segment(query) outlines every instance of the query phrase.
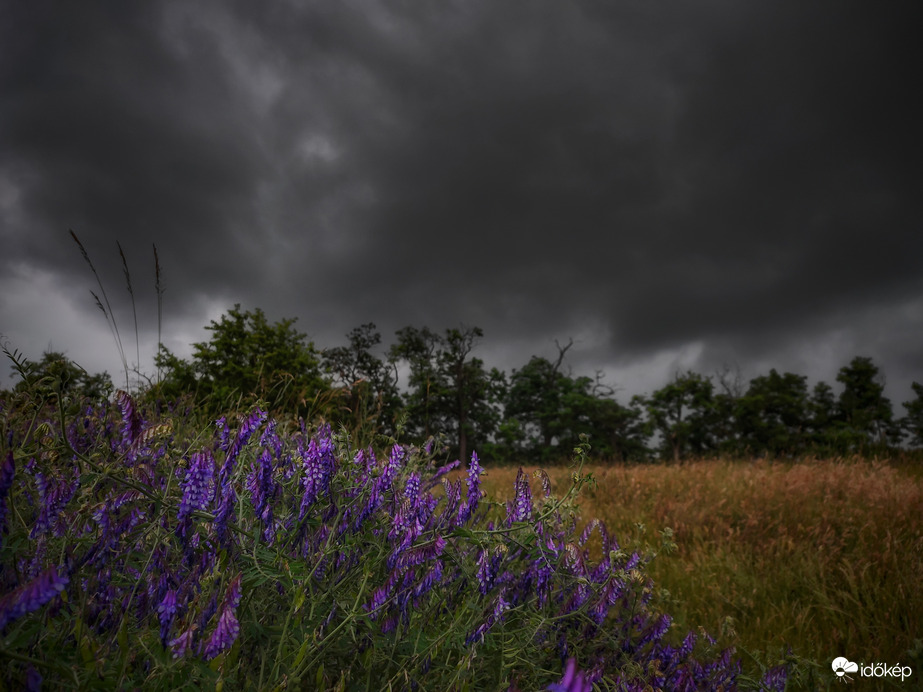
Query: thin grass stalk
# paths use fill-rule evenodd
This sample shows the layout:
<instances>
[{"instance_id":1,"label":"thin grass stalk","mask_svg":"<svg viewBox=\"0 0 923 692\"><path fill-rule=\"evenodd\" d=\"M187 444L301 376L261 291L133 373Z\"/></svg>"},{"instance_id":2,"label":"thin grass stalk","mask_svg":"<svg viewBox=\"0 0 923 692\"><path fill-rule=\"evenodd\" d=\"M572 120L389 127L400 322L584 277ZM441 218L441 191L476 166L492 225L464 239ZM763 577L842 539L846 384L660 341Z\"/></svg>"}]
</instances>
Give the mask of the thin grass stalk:
<instances>
[{"instance_id":1,"label":"thin grass stalk","mask_svg":"<svg viewBox=\"0 0 923 692\"><path fill-rule=\"evenodd\" d=\"M105 303L105 308L99 298L92 290L91 293L96 301L97 305L103 312L114 336L126 379L126 390L130 389L129 376L129 370L118 326L107 295L99 275L92 262L86 249L74 231L70 229L70 234L78 246L84 259L87 263L96 279Z\"/></svg>"},{"instance_id":2,"label":"thin grass stalk","mask_svg":"<svg viewBox=\"0 0 923 692\"><path fill-rule=\"evenodd\" d=\"M136 368L140 368L140 349L138 325L136 303L131 280L130 272L128 268L126 256L119 241L117 241L117 245L122 262L124 275L125 275L128 293L131 299L133 316L136 345Z\"/></svg>"}]
</instances>

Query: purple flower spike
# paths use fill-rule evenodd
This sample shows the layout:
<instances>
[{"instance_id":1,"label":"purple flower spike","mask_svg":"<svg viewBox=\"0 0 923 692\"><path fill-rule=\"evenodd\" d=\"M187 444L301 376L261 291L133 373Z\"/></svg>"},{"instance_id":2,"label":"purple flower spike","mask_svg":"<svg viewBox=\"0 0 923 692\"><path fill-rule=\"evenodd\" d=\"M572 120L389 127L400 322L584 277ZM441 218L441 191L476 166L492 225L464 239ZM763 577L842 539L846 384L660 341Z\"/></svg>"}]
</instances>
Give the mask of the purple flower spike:
<instances>
[{"instance_id":1,"label":"purple flower spike","mask_svg":"<svg viewBox=\"0 0 923 692\"><path fill-rule=\"evenodd\" d=\"M162 601L157 609L159 614L161 641L166 648L170 628L174 620L177 610L176 594L174 590L170 589L166 593Z\"/></svg>"},{"instance_id":2,"label":"purple flower spike","mask_svg":"<svg viewBox=\"0 0 923 692\"><path fill-rule=\"evenodd\" d=\"M43 679L40 673L36 670L32 664L28 664L26 671L26 688L27 692L41 692Z\"/></svg>"},{"instance_id":3,"label":"purple flower spike","mask_svg":"<svg viewBox=\"0 0 923 692\"><path fill-rule=\"evenodd\" d=\"M14 456L11 449L0 468L0 545L2 545L2 536L6 527L6 516L7 510L6 499L12 486L15 470Z\"/></svg>"},{"instance_id":4,"label":"purple flower spike","mask_svg":"<svg viewBox=\"0 0 923 692\"><path fill-rule=\"evenodd\" d=\"M141 432L142 423L130 395L122 390L116 391L115 400L121 411L123 424L122 429L122 441L125 449L129 448Z\"/></svg>"},{"instance_id":5,"label":"purple flower spike","mask_svg":"<svg viewBox=\"0 0 923 692\"><path fill-rule=\"evenodd\" d=\"M243 448L247 443L252 435L267 417L267 413L257 408L248 417L241 419L241 425L235 438L228 449L226 457L220 471L220 477L222 481L226 480L232 473L236 460Z\"/></svg>"},{"instance_id":6,"label":"purple flower spike","mask_svg":"<svg viewBox=\"0 0 923 692\"><path fill-rule=\"evenodd\" d=\"M336 466L335 452L330 425L325 425L320 427L316 436L311 439L303 456L304 475L301 482L301 486L304 492L301 500L299 512L299 521L303 519L308 510L318 497L326 494L329 490L330 481L335 472Z\"/></svg>"},{"instance_id":7,"label":"purple flower spike","mask_svg":"<svg viewBox=\"0 0 923 692\"><path fill-rule=\"evenodd\" d=\"M204 660L209 660L231 647L238 636L240 627L235 613L241 599L240 586L241 577L239 574L231 583L228 588L225 599L222 605L217 627L205 647L203 654Z\"/></svg>"},{"instance_id":8,"label":"purple flower spike","mask_svg":"<svg viewBox=\"0 0 923 692\"><path fill-rule=\"evenodd\" d=\"M528 521L532 515L532 508L531 491L528 479L520 466L515 483L515 498L512 504L509 519L509 523L520 521Z\"/></svg>"},{"instance_id":9,"label":"purple flower spike","mask_svg":"<svg viewBox=\"0 0 923 692\"><path fill-rule=\"evenodd\" d=\"M788 675L788 670L787 666L783 665L771 669L766 672L762 680L762 688L772 692L784 692L787 683Z\"/></svg>"},{"instance_id":10,"label":"purple flower spike","mask_svg":"<svg viewBox=\"0 0 923 692\"><path fill-rule=\"evenodd\" d=\"M236 494L232 482L226 481L221 490L221 500L217 512L214 524L216 535L220 543L224 544L229 535L228 532L228 522L233 518L236 501Z\"/></svg>"},{"instance_id":11,"label":"purple flower spike","mask_svg":"<svg viewBox=\"0 0 923 692\"><path fill-rule=\"evenodd\" d=\"M194 631L194 627L191 627L180 635L169 642L174 660L184 657L188 652L192 643Z\"/></svg>"},{"instance_id":12,"label":"purple flower spike","mask_svg":"<svg viewBox=\"0 0 923 692\"><path fill-rule=\"evenodd\" d=\"M481 495L480 486L480 477L484 468L480 466L477 454L473 452L471 457L471 461L468 468L467 489L468 489L466 502L462 506L459 511L457 525L462 526L468 521L476 510L478 506Z\"/></svg>"},{"instance_id":13,"label":"purple flower spike","mask_svg":"<svg viewBox=\"0 0 923 692\"><path fill-rule=\"evenodd\" d=\"M214 461L210 453L204 452L198 452L193 454L189 462L185 477L181 484L183 491L183 496L178 513L178 521L182 523L194 510L205 510L209 506L214 474Z\"/></svg>"},{"instance_id":14,"label":"purple flower spike","mask_svg":"<svg viewBox=\"0 0 923 692\"><path fill-rule=\"evenodd\" d=\"M51 567L40 574L31 581L3 597L0 601L0 630L13 621L29 613L37 610L61 593L69 582L67 574L59 575L56 567Z\"/></svg>"},{"instance_id":15,"label":"purple flower spike","mask_svg":"<svg viewBox=\"0 0 923 692\"><path fill-rule=\"evenodd\" d=\"M592 684L585 679L584 672L579 670L575 658L570 658L567 663L565 674L559 683L554 683L545 688L550 692L592 692Z\"/></svg>"}]
</instances>

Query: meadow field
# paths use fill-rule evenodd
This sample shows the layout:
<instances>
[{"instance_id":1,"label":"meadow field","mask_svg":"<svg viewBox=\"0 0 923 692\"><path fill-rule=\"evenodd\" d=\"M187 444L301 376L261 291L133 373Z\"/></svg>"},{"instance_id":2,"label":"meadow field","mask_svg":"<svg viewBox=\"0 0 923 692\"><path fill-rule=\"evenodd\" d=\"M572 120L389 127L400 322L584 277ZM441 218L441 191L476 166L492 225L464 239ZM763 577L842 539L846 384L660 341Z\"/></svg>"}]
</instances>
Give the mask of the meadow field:
<instances>
[{"instance_id":1,"label":"meadow field","mask_svg":"<svg viewBox=\"0 0 923 692\"><path fill-rule=\"evenodd\" d=\"M66 398L28 389L0 399L0 689L518 690L616 691L832 689L837 680L829 665L835 657L922 669L923 477L919 466L860 460L786 463L705 461L676 465L591 465L586 441L575 450L573 463L542 470L497 465L474 455L460 464L431 439L420 448L380 437L374 446L358 445L348 430L276 420L259 408L209 421L192 408L145 403L120 390L108 401L67 403Z\"/></svg>"},{"instance_id":2,"label":"meadow field","mask_svg":"<svg viewBox=\"0 0 923 692\"><path fill-rule=\"evenodd\" d=\"M698 461L680 465L597 466L588 468L595 480L584 489L578 504L582 522L597 517L618 537L659 547L664 529L672 529L673 553L662 552L648 565L648 573L662 590L663 608L674 616L674 627L681 632L702 626L742 652L770 652L789 647L800 659L805 688L826 687L835 681L829 663L840 655L855 661L911 664L915 675L923 675L923 484L919 467L893 465L859 459L836 461L814 459L797 462ZM517 468L492 467L483 481L489 498L507 500ZM555 491L570 485L572 470L565 466L547 469ZM893 689L918 689L919 680ZM808 673L815 662L815 676Z\"/></svg>"}]
</instances>

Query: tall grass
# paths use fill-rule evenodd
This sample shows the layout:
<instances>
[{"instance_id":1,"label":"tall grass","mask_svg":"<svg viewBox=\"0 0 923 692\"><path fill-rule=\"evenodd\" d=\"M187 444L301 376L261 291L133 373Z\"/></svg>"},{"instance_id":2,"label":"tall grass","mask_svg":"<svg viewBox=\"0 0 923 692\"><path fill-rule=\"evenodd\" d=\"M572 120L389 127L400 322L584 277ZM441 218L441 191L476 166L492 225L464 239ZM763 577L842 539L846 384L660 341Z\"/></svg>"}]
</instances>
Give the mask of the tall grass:
<instances>
[{"instance_id":1,"label":"tall grass","mask_svg":"<svg viewBox=\"0 0 923 692\"><path fill-rule=\"evenodd\" d=\"M752 651L770 651L790 645L795 654L817 663L815 684L831 683L830 662L839 655L851 660L913 664L916 675L923 675L920 642L923 632L923 481L916 469L897 468L880 462L855 459L846 461L808 460L798 463L701 461L681 466L594 467L591 472L597 483L583 494L580 505L582 519L600 518L616 533L637 535L642 524L650 537L670 527L678 547L673 555L661 555L648 566L654 581L668 592L664 598L680 629L697 623L715 632L724 631L721 643ZM492 467L484 482L488 494L503 499L515 470ZM555 487L567 485L569 475L561 468L549 471Z\"/></svg>"}]
</instances>

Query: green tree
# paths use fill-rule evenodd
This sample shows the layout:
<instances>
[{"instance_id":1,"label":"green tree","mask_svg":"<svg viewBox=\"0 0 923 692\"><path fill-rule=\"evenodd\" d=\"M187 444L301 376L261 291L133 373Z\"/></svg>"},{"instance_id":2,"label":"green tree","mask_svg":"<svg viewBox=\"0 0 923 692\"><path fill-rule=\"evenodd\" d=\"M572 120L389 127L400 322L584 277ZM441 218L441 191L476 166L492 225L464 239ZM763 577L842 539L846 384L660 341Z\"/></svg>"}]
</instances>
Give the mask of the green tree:
<instances>
[{"instance_id":1,"label":"green tree","mask_svg":"<svg viewBox=\"0 0 923 692\"><path fill-rule=\"evenodd\" d=\"M419 439L427 439L438 432L444 432L445 423L440 405L440 393L445 384L437 362L441 341L439 335L426 327L420 329L409 326L396 331L397 343L393 344L389 351L389 360L396 363L401 362L405 363L409 370L408 381L408 391L404 399L407 416L406 428L409 433Z\"/></svg>"},{"instance_id":2,"label":"green tree","mask_svg":"<svg viewBox=\"0 0 923 692\"><path fill-rule=\"evenodd\" d=\"M396 418L401 404L399 391L397 387L397 373L393 362L386 361L373 354L372 349L381 343L381 336L374 323L367 323L351 331L347 336L349 344L325 350L322 356L322 363L326 372L334 377L334 385L338 386L339 406L355 429L368 425L387 434L394 434Z\"/></svg>"},{"instance_id":3,"label":"green tree","mask_svg":"<svg viewBox=\"0 0 923 692\"><path fill-rule=\"evenodd\" d=\"M615 461L647 461L649 454L647 446L648 430L645 424L643 407L638 397L633 397L629 406L623 406L613 398L594 395L589 415L589 423L587 432L591 445L591 454L597 458Z\"/></svg>"},{"instance_id":4,"label":"green tree","mask_svg":"<svg viewBox=\"0 0 923 692\"><path fill-rule=\"evenodd\" d=\"M649 423L662 437L662 453L671 456L676 463L686 459L688 454L702 454L716 448L713 431L715 419L713 383L709 378L690 371L683 374L677 374L672 381L643 400L647 410Z\"/></svg>"},{"instance_id":5,"label":"green tree","mask_svg":"<svg viewBox=\"0 0 923 692\"><path fill-rule=\"evenodd\" d=\"M571 346L571 342L564 347L558 346L559 352L558 358L553 363L545 358L533 356L525 366L512 372L505 405L505 419L517 421L521 427L523 436L527 441L525 446L532 454L549 455L556 438L560 438L564 432L566 424L563 419L564 399L575 387L573 381L560 371L565 354Z\"/></svg>"},{"instance_id":6,"label":"green tree","mask_svg":"<svg viewBox=\"0 0 923 692\"><path fill-rule=\"evenodd\" d=\"M14 387L14 391L19 392L29 391L42 394L54 400L59 396L74 398L87 398L95 400L106 399L113 392L113 384L108 372L91 374L68 358L64 353L49 351L44 353L41 360L37 362L23 361L24 369L14 369L21 378Z\"/></svg>"},{"instance_id":7,"label":"green tree","mask_svg":"<svg viewBox=\"0 0 923 692\"><path fill-rule=\"evenodd\" d=\"M819 381L813 388L808 404L810 437L811 445L816 453L822 455L840 455L847 454L856 444L856 436L851 434L838 412L837 403L832 387L825 382Z\"/></svg>"},{"instance_id":8,"label":"green tree","mask_svg":"<svg viewBox=\"0 0 923 692\"><path fill-rule=\"evenodd\" d=\"M923 447L923 386L915 381L910 384L917 398L910 401L901 403L908 413L902 420L901 423L903 428L910 436L910 444L916 447Z\"/></svg>"},{"instance_id":9,"label":"green tree","mask_svg":"<svg viewBox=\"0 0 923 692\"><path fill-rule=\"evenodd\" d=\"M773 368L768 375L754 378L745 394L738 403L738 423L743 443L751 453L767 453L775 457L796 455L804 451L808 438L809 416L809 404L806 377L790 373L780 374Z\"/></svg>"},{"instance_id":10,"label":"green tree","mask_svg":"<svg viewBox=\"0 0 923 692\"><path fill-rule=\"evenodd\" d=\"M194 344L191 364L177 357L163 347L155 362L164 372L158 391L164 395L194 394L201 403L216 411L222 411L249 397L260 397L274 412L298 415L316 413L319 396L329 391L329 383L322 377L318 353L305 336L293 328L296 319L284 319L271 324L261 309L243 312L237 303L229 312L205 328L213 333L209 341Z\"/></svg>"},{"instance_id":11,"label":"green tree","mask_svg":"<svg viewBox=\"0 0 923 692\"><path fill-rule=\"evenodd\" d=\"M561 371L566 353L573 344L572 340L563 346L557 343L558 355L554 362L534 355L526 365L512 373L505 404L505 416L502 428L506 435L505 439L515 444L520 459L526 458L534 462L547 462L567 457L580 440L581 434L589 437L593 457L620 460L646 458L645 431L640 406L624 407L611 397L613 390L602 383L602 377L598 372L595 380L584 376L575 378Z\"/></svg>"},{"instance_id":12,"label":"green tree","mask_svg":"<svg viewBox=\"0 0 923 692\"><path fill-rule=\"evenodd\" d=\"M848 366L841 368L836 378L844 387L838 399L838 414L849 432L854 434L859 452L871 446L882 447L899 440L899 429L895 425L891 403L884 395L884 381L878 367L867 357L855 357Z\"/></svg>"},{"instance_id":13,"label":"green tree","mask_svg":"<svg viewBox=\"0 0 923 692\"><path fill-rule=\"evenodd\" d=\"M435 434L445 434L456 440L455 453L462 459L466 459L474 443L486 444L497 430L500 420L500 405L506 390L506 376L495 368L487 372L481 359L470 356L483 332L479 327L464 327L460 329L447 329L443 337L426 328L405 327L397 332L398 342L390 349L393 362L405 362L410 370L408 394L405 399L408 415L408 429L425 439Z\"/></svg>"}]
</instances>

